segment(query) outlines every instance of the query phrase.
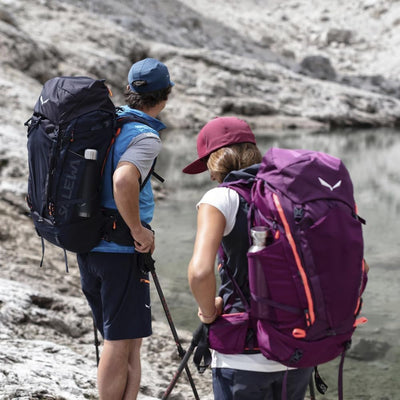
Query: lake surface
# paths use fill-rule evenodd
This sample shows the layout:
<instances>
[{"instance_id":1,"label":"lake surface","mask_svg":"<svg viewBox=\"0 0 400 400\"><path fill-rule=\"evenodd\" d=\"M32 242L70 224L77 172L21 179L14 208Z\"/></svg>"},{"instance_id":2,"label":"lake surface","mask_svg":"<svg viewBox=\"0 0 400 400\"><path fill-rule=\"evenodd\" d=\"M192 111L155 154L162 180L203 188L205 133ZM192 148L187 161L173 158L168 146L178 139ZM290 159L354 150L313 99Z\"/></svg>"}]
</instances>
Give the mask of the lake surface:
<instances>
[{"instance_id":1,"label":"lake surface","mask_svg":"<svg viewBox=\"0 0 400 400\"><path fill-rule=\"evenodd\" d=\"M299 148L323 151L341 158L351 173L359 214L368 222L364 228L365 256L370 266L369 280L365 294L362 315L368 317L368 323L358 328L353 337L353 344L345 362L344 373L344 398L351 400L379 400L400 399L400 381L397 376L400 365L400 320L399 316L400 258L400 130L377 129L373 130L348 130L331 133L314 133L294 131L280 132L255 132L259 146L263 153L270 147ZM196 157L195 133L169 131L163 136L164 146L156 170L167 179L164 185L168 193L167 198L157 203L153 226L156 231L156 271L177 330L186 329L193 332L198 325L197 306L192 297L187 282L187 267L192 253L196 227L196 214L195 205L205 191L217 184L210 181L207 173L191 176L181 173L182 168ZM337 377L339 360L336 359L319 367L320 372L329 389L325 396L316 396L325 400L337 400ZM152 285L153 312L156 319L165 321L165 316L157 293Z\"/></svg>"},{"instance_id":2,"label":"lake surface","mask_svg":"<svg viewBox=\"0 0 400 400\"><path fill-rule=\"evenodd\" d=\"M400 226L400 134L400 130L380 129L378 130L349 130L326 133L312 133L295 131L263 132L256 132L258 145L263 153L270 147L301 148L326 152L341 158L350 172L353 180L355 196L360 214L368 222L364 228L365 256L371 266L370 280L365 300L365 308L370 306L370 311L375 312L374 300L369 304L369 293L374 293L374 284L382 279L381 271L390 271L394 273L393 280L399 280ZM196 214L195 205L205 191L217 184L209 180L208 172L193 176L181 173L182 168L196 156L195 133L184 131L167 131L163 137L164 148L159 158L156 170L166 179L164 185L168 193L167 198L157 203L153 225L156 231L156 270L174 321L177 327L194 330L198 323L196 313L197 307L190 293L187 281L187 266L191 256L195 236L196 222ZM153 308L156 318L165 318L156 291L153 295ZM385 300L395 311L400 297L395 289L395 298L389 298ZM388 282L387 291L390 292L392 282ZM382 293L375 293L382 297Z\"/></svg>"}]
</instances>

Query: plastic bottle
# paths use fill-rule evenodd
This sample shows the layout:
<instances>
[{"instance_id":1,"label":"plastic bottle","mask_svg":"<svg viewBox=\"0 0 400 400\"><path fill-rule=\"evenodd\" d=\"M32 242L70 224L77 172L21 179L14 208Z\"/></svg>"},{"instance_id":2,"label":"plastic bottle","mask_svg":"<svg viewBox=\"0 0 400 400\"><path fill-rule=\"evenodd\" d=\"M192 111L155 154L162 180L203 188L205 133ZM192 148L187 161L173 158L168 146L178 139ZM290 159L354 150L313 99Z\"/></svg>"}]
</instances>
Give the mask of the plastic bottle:
<instances>
[{"instance_id":1,"label":"plastic bottle","mask_svg":"<svg viewBox=\"0 0 400 400\"><path fill-rule=\"evenodd\" d=\"M98 181L97 177L98 173L97 158L97 150L93 149L86 149L84 153L85 163L85 167L84 174L82 182L81 191L81 197L84 202L79 205L78 215L83 218L89 218L92 213L92 205L95 194L98 189L97 187Z\"/></svg>"},{"instance_id":2,"label":"plastic bottle","mask_svg":"<svg viewBox=\"0 0 400 400\"><path fill-rule=\"evenodd\" d=\"M266 241L268 234L268 228L265 226L256 226L252 228L251 229L251 235L253 243L251 247L249 248L248 252L252 253L257 252L261 250L266 247Z\"/></svg>"}]
</instances>

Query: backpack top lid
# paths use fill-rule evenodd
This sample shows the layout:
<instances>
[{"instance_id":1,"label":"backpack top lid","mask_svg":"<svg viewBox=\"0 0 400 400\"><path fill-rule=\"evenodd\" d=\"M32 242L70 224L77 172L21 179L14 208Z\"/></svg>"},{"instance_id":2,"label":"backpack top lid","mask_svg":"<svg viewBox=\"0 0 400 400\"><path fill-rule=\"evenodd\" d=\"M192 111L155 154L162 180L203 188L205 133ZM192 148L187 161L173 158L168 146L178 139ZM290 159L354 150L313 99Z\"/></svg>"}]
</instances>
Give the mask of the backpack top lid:
<instances>
[{"instance_id":1,"label":"backpack top lid","mask_svg":"<svg viewBox=\"0 0 400 400\"><path fill-rule=\"evenodd\" d=\"M329 198L346 202L350 207L354 207L353 187L349 173L341 160L325 153L299 149L293 150L276 148L272 148L267 151L263 158L257 177L263 179L275 189L283 193L287 196L295 203L302 203L323 198Z\"/></svg>"},{"instance_id":2,"label":"backpack top lid","mask_svg":"<svg viewBox=\"0 0 400 400\"><path fill-rule=\"evenodd\" d=\"M115 107L110 97L110 92L103 80L97 80L87 77L56 77L49 80L44 84L41 94L34 108L34 112L45 117L55 124L62 125L82 115L95 110L102 110L108 112L115 113Z\"/></svg>"}]
</instances>

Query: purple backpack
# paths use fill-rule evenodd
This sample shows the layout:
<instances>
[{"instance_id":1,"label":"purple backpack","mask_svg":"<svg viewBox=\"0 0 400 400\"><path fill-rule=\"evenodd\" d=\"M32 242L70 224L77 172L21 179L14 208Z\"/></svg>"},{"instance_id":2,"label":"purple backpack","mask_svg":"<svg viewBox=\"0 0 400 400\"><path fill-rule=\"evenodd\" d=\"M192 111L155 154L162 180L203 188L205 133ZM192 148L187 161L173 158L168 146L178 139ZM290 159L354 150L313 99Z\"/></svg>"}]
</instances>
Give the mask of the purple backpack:
<instances>
[{"instance_id":1,"label":"purple backpack","mask_svg":"<svg viewBox=\"0 0 400 400\"><path fill-rule=\"evenodd\" d=\"M363 257L362 219L357 215L352 183L348 172L341 160L321 152L272 148L264 156L254 180L240 179L240 172L235 174L237 180L221 184L237 191L250 204L248 216L249 229L255 226L266 226L268 230L267 247L257 252L247 254L249 283L251 296L250 305L244 298L236 282L231 278L239 295L245 303L247 313L237 314L224 314L210 326L209 335L210 347L224 353L240 353L245 349L246 331L251 328L255 331L259 349L268 359L275 360L289 367L309 367L330 361L347 350L356 325L367 320L358 317L361 307L361 296L367 281Z\"/></svg>"}]
</instances>

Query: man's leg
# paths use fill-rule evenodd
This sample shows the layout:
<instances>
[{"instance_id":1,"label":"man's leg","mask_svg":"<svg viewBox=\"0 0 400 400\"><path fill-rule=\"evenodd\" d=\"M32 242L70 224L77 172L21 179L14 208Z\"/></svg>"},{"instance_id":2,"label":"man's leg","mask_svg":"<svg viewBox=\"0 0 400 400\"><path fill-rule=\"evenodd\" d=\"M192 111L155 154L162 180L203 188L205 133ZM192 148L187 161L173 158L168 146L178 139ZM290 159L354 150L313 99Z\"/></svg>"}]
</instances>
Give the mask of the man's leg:
<instances>
[{"instance_id":1,"label":"man's leg","mask_svg":"<svg viewBox=\"0 0 400 400\"><path fill-rule=\"evenodd\" d=\"M142 339L130 339L128 340L117 340L113 341L105 340L98 369L98 387L100 400L136 400L139 391L141 374L140 354L140 350Z\"/></svg>"},{"instance_id":2,"label":"man's leg","mask_svg":"<svg viewBox=\"0 0 400 400\"><path fill-rule=\"evenodd\" d=\"M98 387L100 400L135 400L139 391L141 367L140 362L140 350L142 338L151 335L151 308L148 274L141 271L136 254L102 253L91 253L86 263L80 262L81 273L85 278L82 282L82 287L96 317L96 322L102 322L104 343L98 370ZM93 290L96 294L96 298L91 295ZM95 305L94 299L99 299ZM97 286L92 286L97 282Z\"/></svg>"},{"instance_id":3,"label":"man's leg","mask_svg":"<svg viewBox=\"0 0 400 400\"><path fill-rule=\"evenodd\" d=\"M141 374L141 365L140 352L142 341L142 339L132 339L130 345L130 350L128 364L128 380L125 393L123 400L136 400L140 388Z\"/></svg>"}]
</instances>

